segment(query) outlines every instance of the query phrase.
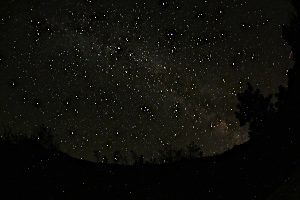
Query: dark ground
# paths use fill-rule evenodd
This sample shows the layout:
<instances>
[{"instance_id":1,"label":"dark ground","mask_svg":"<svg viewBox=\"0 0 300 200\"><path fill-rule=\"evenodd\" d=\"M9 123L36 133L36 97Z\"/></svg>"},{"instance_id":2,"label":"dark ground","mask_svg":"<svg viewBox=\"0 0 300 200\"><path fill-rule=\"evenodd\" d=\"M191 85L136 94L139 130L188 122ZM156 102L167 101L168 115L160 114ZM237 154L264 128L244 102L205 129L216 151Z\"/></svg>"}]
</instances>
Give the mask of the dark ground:
<instances>
[{"instance_id":1,"label":"dark ground","mask_svg":"<svg viewBox=\"0 0 300 200\"><path fill-rule=\"evenodd\" d=\"M66 154L58 151L44 149L38 146L30 145L16 145L4 143L0 145L1 167L0 175L2 199L30 199L34 198L43 199L143 199L213 199L221 198L226 199L281 199L298 199L300 190L299 185L299 129L295 121L294 125L286 116L277 115L265 125L264 131L272 135L256 140L251 140L228 151L218 156L194 159L184 159L180 162L159 165L155 164L149 165L125 166L110 164L98 164L73 158Z\"/></svg>"}]
</instances>

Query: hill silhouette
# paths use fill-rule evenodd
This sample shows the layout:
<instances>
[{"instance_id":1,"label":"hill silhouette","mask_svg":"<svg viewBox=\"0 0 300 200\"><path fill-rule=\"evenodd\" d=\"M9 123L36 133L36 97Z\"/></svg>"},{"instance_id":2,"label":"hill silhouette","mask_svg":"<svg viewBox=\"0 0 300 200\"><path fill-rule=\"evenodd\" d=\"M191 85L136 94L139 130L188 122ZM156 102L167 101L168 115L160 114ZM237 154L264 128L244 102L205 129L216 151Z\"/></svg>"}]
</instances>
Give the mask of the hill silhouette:
<instances>
[{"instance_id":1,"label":"hill silhouette","mask_svg":"<svg viewBox=\"0 0 300 200\"><path fill-rule=\"evenodd\" d=\"M122 165L95 163L74 158L58 150L48 149L40 145L2 143L0 147L1 167L2 197L8 197L8 199L27 199L35 197L42 199L93 199L97 198L116 199L191 199L197 197L204 199L213 199L221 197L227 199L265 199L285 183L287 179L299 166L299 140L291 140L297 133L286 123L275 123L279 126L274 128L274 125L264 127L264 130L274 132L274 129L280 132L285 130L285 140L281 137L264 140L251 140L228 151L223 154L211 157L197 158L185 158L180 161L166 164L161 164L126 166ZM278 115L276 120L282 121Z\"/></svg>"}]
</instances>

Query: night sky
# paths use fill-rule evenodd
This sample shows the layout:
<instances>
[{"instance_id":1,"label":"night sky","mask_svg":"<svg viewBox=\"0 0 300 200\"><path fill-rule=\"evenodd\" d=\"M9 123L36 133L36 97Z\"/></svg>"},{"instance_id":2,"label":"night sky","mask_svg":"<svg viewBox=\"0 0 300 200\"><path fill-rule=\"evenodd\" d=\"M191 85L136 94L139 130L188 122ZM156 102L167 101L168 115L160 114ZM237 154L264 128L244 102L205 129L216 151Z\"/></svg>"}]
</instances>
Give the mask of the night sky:
<instances>
[{"instance_id":1,"label":"night sky","mask_svg":"<svg viewBox=\"0 0 300 200\"><path fill-rule=\"evenodd\" d=\"M235 0L214 1L206 0L162 1L158 0L130 1L71 0L65 1L58 0L46 1L10 0L1 3L0 87L0 122L5 126L11 126L14 133L30 134L43 124L51 129L57 136L55 140L60 143L60 149L75 157L95 161L93 150L100 150L101 157L105 155L112 161L114 151L119 150L130 159L130 150L134 150L137 154L143 154L145 158L158 157L158 150L170 145L178 148L184 147L192 141L201 146L204 156L219 154L248 140L248 126L240 127L235 115L237 101L236 94L245 90L248 82L261 90L264 95L277 92L279 85L287 85L287 70L293 66L289 47L282 37L282 24L288 23L293 10L289 1L279 0L252 0L247 1Z\"/></svg>"}]
</instances>

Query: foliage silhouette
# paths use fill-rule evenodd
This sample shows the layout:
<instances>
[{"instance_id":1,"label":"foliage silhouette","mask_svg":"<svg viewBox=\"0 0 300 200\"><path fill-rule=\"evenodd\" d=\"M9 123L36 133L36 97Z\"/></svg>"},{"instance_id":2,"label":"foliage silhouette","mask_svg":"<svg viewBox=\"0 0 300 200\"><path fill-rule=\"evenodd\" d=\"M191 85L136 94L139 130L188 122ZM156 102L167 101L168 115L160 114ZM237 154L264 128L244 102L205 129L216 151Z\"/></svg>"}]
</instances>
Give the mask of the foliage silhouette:
<instances>
[{"instance_id":1,"label":"foliage silhouette","mask_svg":"<svg viewBox=\"0 0 300 200\"><path fill-rule=\"evenodd\" d=\"M41 125L37 130L35 135L32 136L33 140L39 141L37 142L41 144L41 145L47 149L58 149L59 145L54 143L54 136L50 128L46 127L43 125Z\"/></svg>"},{"instance_id":2,"label":"foliage silhouette","mask_svg":"<svg viewBox=\"0 0 300 200\"><path fill-rule=\"evenodd\" d=\"M250 123L249 132L250 138L257 137L259 132L263 132L262 127L264 122L272 117L280 118L282 123L289 124L290 128L297 129L298 126L296 121L300 118L300 108L299 104L300 100L300 61L299 63L300 55L300 3L296 0L292 0L291 2L297 13L292 15L290 21L290 25L282 25L282 31L283 37L291 47L291 51L292 57L295 62L293 68L288 70L288 82L287 87L280 85L278 88L279 92L274 95L277 99L275 106L278 112L275 113L274 107L272 103L270 103L272 96L271 94L266 97L260 94L260 90L256 89L255 91L251 84L247 82L248 88L243 93L239 93L237 97L240 102L237 106L239 112L235 112L236 117L239 121L241 127L247 123Z\"/></svg>"},{"instance_id":3,"label":"foliage silhouette","mask_svg":"<svg viewBox=\"0 0 300 200\"><path fill-rule=\"evenodd\" d=\"M139 165L143 165L144 163L144 156L141 154L139 157Z\"/></svg>"},{"instance_id":4,"label":"foliage silhouette","mask_svg":"<svg viewBox=\"0 0 300 200\"><path fill-rule=\"evenodd\" d=\"M108 158L106 158L108 157L104 155L102 159L102 163L104 164L108 164L109 162Z\"/></svg>"},{"instance_id":5,"label":"foliage silhouette","mask_svg":"<svg viewBox=\"0 0 300 200\"><path fill-rule=\"evenodd\" d=\"M283 25L282 28L283 37L287 43L291 46L291 51L293 59L295 62L293 68L288 70L288 85L284 100L284 110L289 113L288 117L293 115L299 117L300 107L298 106L300 99L300 59L300 5L298 0L292 0L291 3L294 7L297 13L291 16L289 25Z\"/></svg>"},{"instance_id":6,"label":"foliage silhouette","mask_svg":"<svg viewBox=\"0 0 300 200\"><path fill-rule=\"evenodd\" d=\"M238 93L237 95L238 101L239 99L239 104L237 104L238 111L235 114L240 123L240 126L244 126L246 123L250 123L249 130L249 134L250 138L256 137L259 132L261 127L261 126L264 121L270 117L270 115L274 114L274 107L272 103L270 102L272 98L272 94L270 94L266 97L264 97L261 93L259 89L254 90L253 86L248 82L247 84L248 86L246 90L242 93Z\"/></svg>"},{"instance_id":7,"label":"foliage silhouette","mask_svg":"<svg viewBox=\"0 0 300 200\"><path fill-rule=\"evenodd\" d=\"M169 144L165 145L164 150L159 150L159 152L161 155L160 159L162 163L171 163L173 162L175 157L174 154L174 150L171 145L167 145Z\"/></svg>"},{"instance_id":8,"label":"foliage silhouette","mask_svg":"<svg viewBox=\"0 0 300 200\"><path fill-rule=\"evenodd\" d=\"M178 149L174 148L173 150L175 153L175 161L178 161L182 159L183 157L183 152L184 154L183 148Z\"/></svg>"},{"instance_id":9,"label":"foliage silhouette","mask_svg":"<svg viewBox=\"0 0 300 200\"><path fill-rule=\"evenodd\" d=\"M0 142L3 143L10 143L13 137L12 132L11 126L10 128L8 125L8 127L3 124L3 129L4 129L3 133L3 137L2 135L1 138Z\"/></svg>"},{"instance_id":10,"label":"foliage silhouette","mask_svg":"<svg viewBox=\"0 0 300 200\"><path fill-rule=\"evenodd\" d=\"M188 157L191 158L202 157L202 153L203 154L200 150L201 148L193 142L190 143L186 146L188 151Z\"/></svg>"},{"instance_id":11,"label":"foliage silhouette","mask_svg":"<svg viewBox=\"0 0 300 200\"><path fill-rule=\"evenodd\" d=\"M284 109L284 104L287 93L287 88L281 85L279 87L278 85L279 92L277 93L275 93L275 97L277 98L277 102L275 102L275 106L278 111L280 111Z\"/></svg>"},{"instance_id":12,"label":"foliage silhouette","mask_svg":"<svg viewBox=\"0 0 300 200\"><path fill-rule=\"evenodd\" d=\"M46 127L42 125L36 129L35 133L29 136L26 134L21 133L17 134L13 134L11 128L9 127L3 126L4 130L2 139L2 143L10 143L22 145L35 145L41 146L44 148L54 150L58 150L59 148L59 144L54 142L54 135L51 130L50 128Z\"/></svg>"},{"instance_id":13,"label":"foliage silhouette","mask_svg":"<svg viewBox=\"0 0 300 200\"><path fill-rule=\"evenodd\" d=\"M100 162L100 151L98 150L93 150L93 154L96 159L97 162Z\"/></svg>"},{"instance_id":14,"label":"foliage silhouette","mask_svg":"<svg viewBox=\"0 0 300 200\"><path fill-rule=\"evenodd\" d=\"M125 165L128 164L127 158L126 155L122 155L121 151L120 150L116 150L114 153L114 163L117 164Z\"/></svg>"},{"instance_id":15,"label":"foliage silhouette","mask_svg":"<svg viewBox=\"0 0 300 200\"><path fill-rule=\"evenodd\" d=\"M133 160L134 165L137 165L138 163L138 158L139 158L136 152L132 150L130 150L132 160Z\"/></svg>"},{"instance_id":16,"label":"foliage silhouette","mask_svg":"<svg viewBox=\"0 0 300 200\"><path fill-rule=\"evenodd\" d=\"M191 142L190 144L186 145L186 147L187 151L186 151L182 148L178 149L175 147L170 146L172 145L165 145L165 147L163 150L159 150L160 156L159 160L160 160L161 163L169 163L181 161L184 159L188 158L189 159L194 158L198 158L202 157L203 153L200 148L199 145L196 145L195 142ZM187 154L187 158L186 156Z\"/></svg>"},{"instance_id":17,"label":"foliage silhouette","mask_svg":"<svg viewBox=\"0 0 300 200\"><path fill-rule=\"evenodd\" d=\"M157 160L153 155L152 153L152 155L149 162L151 164L156 164Z\"/></svg>"},{"instance_id":18,"label":"foliage silhouette","mask_svg":"<svg viewBox=\"0 0 300 200\"><path fill-rule=\"evenodd\" d=\"M114 163L117 163L115 164L120 163L121 159L121 157L120 150L116 150L114 153Z\"/></svg>"}]
</instances>

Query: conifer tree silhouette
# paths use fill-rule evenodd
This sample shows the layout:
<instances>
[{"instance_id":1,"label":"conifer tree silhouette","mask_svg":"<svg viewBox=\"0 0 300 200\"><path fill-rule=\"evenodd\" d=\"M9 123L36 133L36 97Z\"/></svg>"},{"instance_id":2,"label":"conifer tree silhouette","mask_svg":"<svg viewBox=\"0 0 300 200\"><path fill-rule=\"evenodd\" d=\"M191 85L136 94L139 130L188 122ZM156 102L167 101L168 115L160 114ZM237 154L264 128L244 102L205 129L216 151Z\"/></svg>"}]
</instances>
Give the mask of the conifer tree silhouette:
<instances>
[{"instance_id":1,"label":"conifer tree silhouette","mask_svg":"<svg viewBox=\"0 0 300 200\"><path fill-rule=\"evenodd\" d=\"M287 116L295 116L299 118L300 106L299 107L300 95L300 4L298 0L292 0L291 3L295 8L296 14L293 14L290 20L290 24L282 26L283 37L286 41L291 47L292 58L295 62L293 68L288 71L288 85L285 97L283 101L283 109L290 114Z\"/></svg>"},{"instance_id":2,"label":"conifer tree silhouette","mask_svg":"<svg viewBox=\"0 0 300 200\"><path fill-rule=\"evenodd\" d=\"M102 163L104 164L108 164L109 161L107 157L104 155L102 159Z\"/></svg>"},{"instance_id":3,"label":"conifer tree silhouette","mask_svg":"<svg viewBox=\"0 0 300 200\"><path fill-rule=\"evenodd\" d=\"M274 107L272 103L270 103L273 94L269 94L266 98L261 93L259 89L254 90L253 86L248 82L247 84L248 86L246 90L242 93L238 93L237 95L238 101L239 99L239 104L237 104L238 111L235 114L240 123L240 126L244 126L245 124L249 122L250 123L249 132L250 139L258 135L262 122L264 122L274 111Z\"/></svg>"},{"instance_id":4,"label":"conifer tree silhouette","mask_svg":"<svg viewBox=\"0 0 300 200\"><path fill-rule=\"evenodd\" d=\"M198 157L200 149L200 147L193 142L189 143L186 147L187 147L188 153L189 158L194 158Z\"/></svg>"}]
</instances>

